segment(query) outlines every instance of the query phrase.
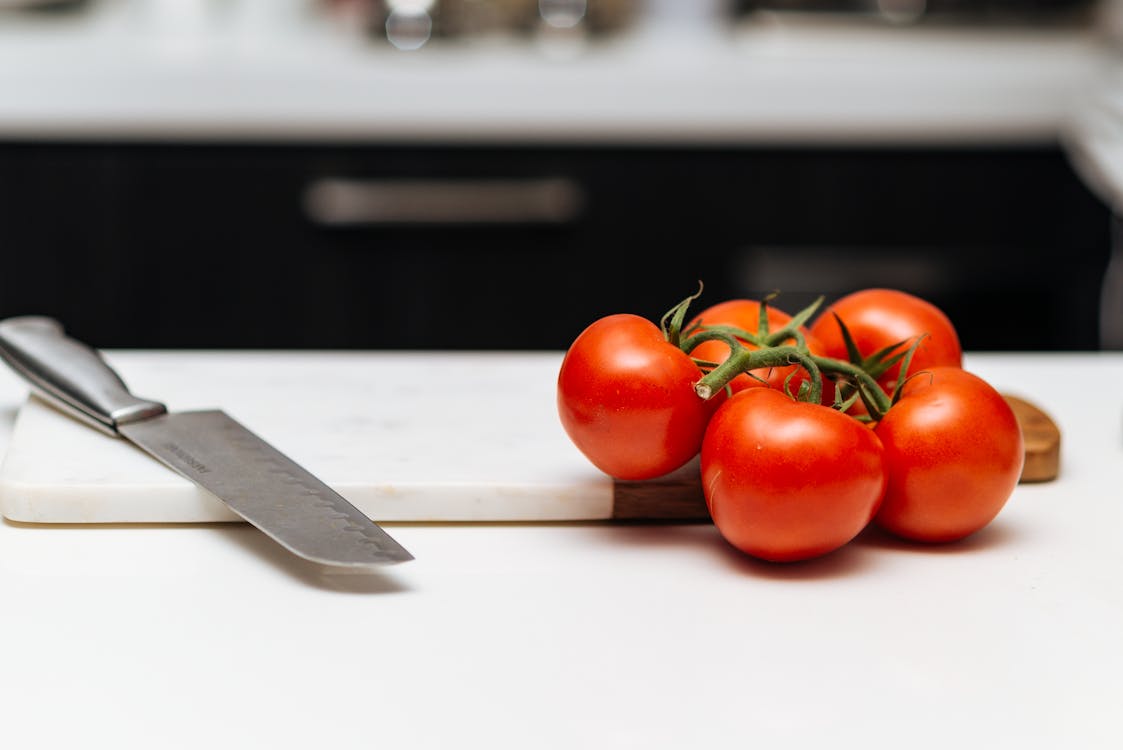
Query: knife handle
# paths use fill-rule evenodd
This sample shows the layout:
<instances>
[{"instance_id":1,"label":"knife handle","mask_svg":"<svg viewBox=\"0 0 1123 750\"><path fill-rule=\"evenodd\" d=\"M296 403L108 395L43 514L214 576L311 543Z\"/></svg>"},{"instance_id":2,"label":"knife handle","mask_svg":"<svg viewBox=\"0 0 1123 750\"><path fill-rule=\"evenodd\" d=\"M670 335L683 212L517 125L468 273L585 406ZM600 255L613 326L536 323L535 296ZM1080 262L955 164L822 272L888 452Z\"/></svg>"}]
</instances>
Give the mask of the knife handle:
<instances>
[{"instance_id":1,"label":"knife handle","mask_svg":"<svg viewBox=\"0 0 1123 750\"><path fill-rule=\"evenodd\" d=\"M67 335L61 324L51 318L39 316L19 316L0 321L0 357L30 384L35 392L56 407L104 432L116 435L118 425L145 419L167 412L164 404L134 396L119 376L105 361L99 352Z\"/></svg>"}]
</instances>

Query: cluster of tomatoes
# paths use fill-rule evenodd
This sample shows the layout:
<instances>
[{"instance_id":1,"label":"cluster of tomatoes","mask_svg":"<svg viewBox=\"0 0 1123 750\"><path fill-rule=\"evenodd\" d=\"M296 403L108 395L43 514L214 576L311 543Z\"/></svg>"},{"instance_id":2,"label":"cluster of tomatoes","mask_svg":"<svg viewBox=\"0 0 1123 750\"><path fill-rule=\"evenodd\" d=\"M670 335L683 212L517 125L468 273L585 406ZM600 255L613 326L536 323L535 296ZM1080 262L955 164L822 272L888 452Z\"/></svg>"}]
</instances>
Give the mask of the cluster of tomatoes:
<instances>
[{"instance_id":1,"label":"cluster of tomatoes","mask_svg":"<svg viewBox=\"0 0 1123 750\"><path fill-rule=\"evenodd\" d=\"M1002 509L1018 482L1024 461L1023 436L1011 407L990 383L963 368L960 340L947 314L929 302L902 290L873 288L852 293L819 310L823 299L791 316L766 300L738 299L723 301L687 319L693 294L667 313L659 325L637 315L622 313L599 318L581 332L564 355L556 387L560 422L575 445L598 469L619 480L645 480L662 476L699 457L703 494L715 526L728 542L749 555L771 561L796 561L820 556L844 546L871 523L903 539L920 542L947 542L962 539L989 524Z\"/></svg>"}]
</instances>

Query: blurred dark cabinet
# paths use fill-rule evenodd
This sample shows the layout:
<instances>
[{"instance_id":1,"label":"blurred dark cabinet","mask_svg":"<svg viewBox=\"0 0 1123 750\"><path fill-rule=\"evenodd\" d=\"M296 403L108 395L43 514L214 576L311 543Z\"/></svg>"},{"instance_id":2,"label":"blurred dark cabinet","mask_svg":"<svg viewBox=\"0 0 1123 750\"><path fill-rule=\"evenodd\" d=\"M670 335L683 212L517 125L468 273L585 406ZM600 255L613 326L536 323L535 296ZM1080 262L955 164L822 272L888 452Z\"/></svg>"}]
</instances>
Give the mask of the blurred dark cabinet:
<instances>
[{"instance_id":1,"label":"blurred dark cabinet","mask_svg":"<svg viewBox=\"0 0 1123 750\"><path fill-rule=\"evenodd\" d=\"M562 349L594 318L612 312L634 312L654 319L705 282L699 307L732 296L758 296L780 287L776 305L793 310L820 293L833 297L860 286L901 285L943 306L960 328L967 349L1096 349L1101 277L1109 255L1109 213L1074 175L1060 150L1048 148L869 148L539 147L96 143L9 143L0 145L0 315L48 314L99 347L506 349ZM308 209L309 190L324 180L414 189L430 184L482 190L501 182L515 203L521 186L568 185L567 209L556 216L501 216L493 221L448 219L327 223Z\"/></svg>"}]
</instances>

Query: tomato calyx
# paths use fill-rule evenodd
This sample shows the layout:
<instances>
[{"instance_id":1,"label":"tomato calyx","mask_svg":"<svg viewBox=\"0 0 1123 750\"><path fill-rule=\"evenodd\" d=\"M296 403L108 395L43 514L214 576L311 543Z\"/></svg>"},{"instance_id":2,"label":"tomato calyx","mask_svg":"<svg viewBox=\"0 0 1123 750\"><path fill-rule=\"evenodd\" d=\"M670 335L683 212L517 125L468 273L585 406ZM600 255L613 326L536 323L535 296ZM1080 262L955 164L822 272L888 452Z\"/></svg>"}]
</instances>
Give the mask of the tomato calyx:
<instances>
[{"instance_id":1,"label":"tomato calyx","mask_svg":"<svg viewBox=\"0 0 1123 750\"><path fill-rule=\"evenodd\" d=\"M910 350L898 351L908 340L901 340L890 344L867 356L861 353L848 327L836 312L831 313L837 324L846 349L849 361L856 365L875 378L881 377L897 363L907 356L910 360L918 340Z\"/></svg>"},{"instance_id":2,"label":"tomato calyx","mask_svg":"<svg viewBox=\"0 0 1123 750\"><path fill-rule=\"evenodd\" d=\"M731 325L698 325L687 332L688 337L679 343L684 351L691 352L705 341L719 340L729 348L731 354L722 362L696 361L706 375L696 386L696 391L700 397L707 400L724 388L738 375L745 374L764 383L752 370L798 365L809 374L809 380L801 382L799 393L794 396L798 399L820 401L822 397L822 377L807 347L803 332L805 324L824 301L822 296L795 315L776 331L770 331L768 303L775 297L774 293L761 300L756 333ZM794 376L789 375L786 385Z\"/></svg>"},{"instance_id":3,"label":"tomato calyx","mask_svg":"<svg viewBox=\"0 0 1123 750\"><path fill-rule=\"evenodd\" d=\"M831 358L817 356L813 358L821 371L836 376L835 381L841 384L836 390L834 408L846 412L860 399L867 410L867 414L854 416L860 421L878 421L886 414L893 403L894 396L888 395L874 377L860 365Z\"/></svg>"},{"instance_id":4,"label":"tomato calyx","mask_svg":"<svg viewBox=\"0 0 1123 750\"><path fill-rule=\"evenodd\" d=\"M868 355L861 353L848 328L838 314L832 312L845 345L850 364L855 374L862 373L875 383L900 362L900 374L893 386L887 401L878 398L878 394L885 394L883 387L869 388L863 376L855 382L845 382L836 393L844 404L844 409L849 408L860 397L869 415L864 419L879 421L893 404L899 401L902 389L909 378L913 376L909 371L913 358L927 334L916 336L910 344L908 339L896 341Z\"/></svg>"},{"instance_id":5,"label":"tomato calyx","mask_svg":"<svg viewBox=\"0 0 1123 750\"><path fill-rule=\"evenodd\" d=\"M663 315L660 322L660 328L668 343L681 349L688 354L692 350L684 345L683 336L683 327L690 304L701 296L703 289L703 283L698 281L698 290L678 303Z\"/></svg>"},{"instance_id":6,"label":"tomato calyx","mask_svg":"<svg viewBox=\"0 0 1123 750\"><path fill-rule=\"evenodd\" d=\"M682 300L664 314L659 326L668 343L689 354L705 341L717 340L729 348L729 354L721 363L693 358L702 375L693 388L700 399L709 400L724 390L728 393L733 379L743 374L761 382L765 382L756 372L795 365L808 375L800 380L797 392L791 393L790 384L795 376L795 371L785 380L784 391L795 400L822 404L825 377L835 384L833 403L825 404L845 413L860 401L866 413L853 414L855 419L865 422L878 422L899 399L911 359L923 337L918 337L906 348L907 340L896 342L868 355L863 355L842 320L835 315L845 344L849 361L815 354L809 350L804 334L806 324L818 311L824 300L822 295L795 314L781 327L771 331L768 306L776 292L761 299L757 331L751 331L729 325L685 324L690 306L704 291L700 280L697 291ZM889 394L878 379L899 362L902 374Z\"/></svg>"},{"instance_id":7,"label":"tomato calyx","mask_svg":"<svg viewBox=\"0 0 1123 750\"><path fill-rule=\"evenodd\" d=\"M851 362L812 354L807 346L803 331L804 325L816 312L824 300L822 296L794 315L785 325L774 331L769 330L767 304L775 295L770 295L761 301L758 329L755 333L731 326L719 325L711 326L701 325L686 332L686 337L677 343L683 350L689 352L706 340L719 340L729 348L731 354L721 363L696 361L705 374L695 386L696 395L707 400L726 387L736 377L743 373L761 381L753 370L796 365L808 374L795 394L787 393L796 400L821 404L824 390L823 379L826 375L844 386L835 391L834 403L828 405L844 412L860 398L866 407L867 414L855 417L863 421L880 419L890 408L892 400L876 381L884 357L863 359L857 353ZM909 353L903 353L885 362L884 367L890 367ZM794 372L785 383L785 390L793 377Z\"/></svg>"},{"instance_id":8,"label":"tomato calyx","mask_svg":"<svg viewBox=\"0 0 1123 750\"><path fill-rule=\"evenodd\" d=\"M744 342L760 348L773 347L794 340L799 347L807 347L803 332L805 325L825 299L821 296L786 322L781 328L775 331L770 331L768 302L776 297L776 292L761 300L759 307L759 318L756 333L733 326L725 325L699 325L684 333L690 337L681 343L684 351L691 351L704 341L717 338L727 345L731 344L729 337L741 340L733 343L740 345Z\"/></svg>"}]
</instances>

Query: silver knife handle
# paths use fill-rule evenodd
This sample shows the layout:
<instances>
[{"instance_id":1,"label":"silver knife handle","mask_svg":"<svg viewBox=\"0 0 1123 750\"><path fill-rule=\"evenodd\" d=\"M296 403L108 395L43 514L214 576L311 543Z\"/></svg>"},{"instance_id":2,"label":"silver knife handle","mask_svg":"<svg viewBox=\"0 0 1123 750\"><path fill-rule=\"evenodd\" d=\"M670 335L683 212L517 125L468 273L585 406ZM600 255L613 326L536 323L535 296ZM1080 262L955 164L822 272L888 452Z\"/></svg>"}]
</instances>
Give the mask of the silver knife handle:
<instances>
[{"instance_id":1,"label":"silver knife handle","mask_svg":"<svg viewBox=\"0 0 1123 750\"><path fill-rule=\"evenodd\" d=\"M118 425L141 420L167 412L164 404L132 395L123 381L96 350L68 336L61 325L53 319L40 316L19 316L0 321L0 356L33 387L34 391L53 405L105 432L116 435Z\"/></svg>"}]
</instances>

